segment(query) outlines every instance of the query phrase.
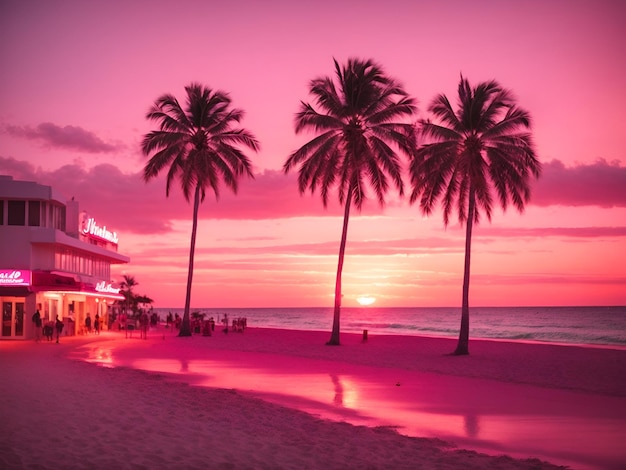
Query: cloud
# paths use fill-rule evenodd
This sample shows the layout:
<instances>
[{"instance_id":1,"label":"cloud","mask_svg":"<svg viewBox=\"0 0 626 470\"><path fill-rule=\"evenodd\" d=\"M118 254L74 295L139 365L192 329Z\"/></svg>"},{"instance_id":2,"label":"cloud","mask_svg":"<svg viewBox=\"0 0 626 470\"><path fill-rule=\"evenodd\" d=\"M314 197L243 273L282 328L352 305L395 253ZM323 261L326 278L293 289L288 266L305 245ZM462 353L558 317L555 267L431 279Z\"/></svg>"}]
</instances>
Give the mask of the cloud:
<instances>
[{"instance_id":1,"label":"cloud","mask_svg":"<svg viewBox=\"0 0 626 470\"><path fill-rule=\"evenodd\" d=\"M530 203L542 207L555 205L570 206L599 206L604 208L617 207L626 207L626 167L617 162L609 163L602 158L591 164L582 164L572 167L567 167L558 160L554 160L544 165L542 175L534 186Z\"/></svg>"},{"instance_id":2,"label":"cloud","mask_svg":"<svg viewBox=\"0 0 626 470\"><path fill-rule=\"evenodd\" d=\"M626 226L614 226L610 227L549 227L527 228L495 228L491 227L481 228L480 236L487 237L491 237L532 238L543 237L576 238L595 238L622 237L626 237Z\"/></svg>"},{"instance_id":3,"label":"cloud","mask_svg":"<svg viewBox=\"0 0 626 470\"><path fill-rule=\"evenodd\" d=\"M168 199L165 193L165 177L159 177L145 184L141 173L123 173L116 167L110 164L102 164L89 168L79 163L65 165L53 171L36 168L30 163L12 158L0 157L0 171L19 180L34 181L38 183L51 186L69 199L73 197L80 203L80 209L91 213L117 230L138 233L162 233L170 231L174 220L192 220L192 203L185 201L178 181L174 182ZM212 192L208 192L199 214L200 219L231 219L248 220L275 219L305 216L336 216L344 213L337 203L331 203L325 210L318 196L299 195L295 175L284 175L280 172L269 170L256 175L255 179L241 181L237 196L228 188L221 188L219 201ZM372 203L372 213L380 212L377 203Z\"/></svg>"},{"instance_id":4,"label":"cloud","mask_svg":"<svg viewBox=\"0 0 626 470\"><path fill-rule=\"evenodd\" d=\"M604 276L600 277L583 275L576 273L542 274L536 273L534 274L517 274L513 275L493 274L478 274L472 275L472 284L479 284L491 286L496 285L505 285L518 286L526 284L540 284L544 285L548 284L572 286L576 284L595 285L616 285L618 286L626 284L626 277L614 276Z\"/></svg>"},{"instance_id":5,"label":"cloud","mask_svg":"<svg viewBox=\"0 0 626 470\"><path fill-rule=\"evenodd\" d=\"M79 202L80 207L116 230L142 234L161 234L171 231L176 220L191 220L192 204L184 199L178 180L173 183L168 199L165 195L165 175L145 183L141 172L124 173L111 164L102 164L89 168L80 163L65 165L53 171L37 168L28 162L0 156L0 172L21 180L33 181L54 187L69 199L73 197ZM330 199L329 208L324 208L318 194L299 194L295 172L287 175L275 170L265 170L251 179L241 180L238 195L222 186L219 200L209 191L198 215L202 219L260 220L299 217L343 216L343 211L335 197ZM603 207L626 206L626 167L600 160L594 164L567 168L558 160L545 165L544 175L537 183L532 202L538 206L559 205L599 205ZM624 228L620 227L594 228L553 228L511 232L511 236L622 236ZM363 215L377 215L383 213L376 201L368 200L363 209ZM496 233L495 228L482 232L486 237ZM503 232L497 235L508 236Z\"/></svg>"},{"instance_id":6,"label":"cloud","mask_svg":"<svg viewBox=\"0 0 626 470\"><path fill-rule=\"evenodd\" d=\"M46 147L75 150L90 153L107 153L119 150L120 146L106 143L92 132L86 130L80 127L67 125L63 127L57 125L49 122L38 124L35 128L28 126L17 126L9 125L5 126L5 132L13 136L40 142Z\"/></svg>"}]
</instances>

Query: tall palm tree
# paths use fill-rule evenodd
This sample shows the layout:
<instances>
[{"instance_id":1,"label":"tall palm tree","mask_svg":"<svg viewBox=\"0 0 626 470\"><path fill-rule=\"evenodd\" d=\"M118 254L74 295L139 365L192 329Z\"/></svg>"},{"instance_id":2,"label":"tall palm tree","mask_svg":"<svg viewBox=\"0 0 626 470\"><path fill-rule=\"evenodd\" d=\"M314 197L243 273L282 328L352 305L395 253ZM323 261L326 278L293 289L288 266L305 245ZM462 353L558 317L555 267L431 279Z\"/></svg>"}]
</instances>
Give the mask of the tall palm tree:
<instances>
[{"instance_id":1,"label":"tall palm tree","mask_svg":"<svg viewBox=\"0 0 626 470\"><path fill-rule=\"evenodd\" d=\"M431 214L438 199L442 199L444 226L448 225L451 213L456 205L459 223L466 224L466 233L461 325L457 347L453 354L462 355L469 354L469 291L471 242L473 223L479 224L481 211L490 221L494 202L493 192L505 211L510 201L520 213L530 196L530 179L539 177L542 168L535 154L530 132L530 117L528 112L518 106L510 91L503 88L495 81L482 82L473 88L462 75L458 88L458 104L456 112L445 95L438 95L428 109L438 122L422 121L420 128L420 137L424 139L413 156L410 168L412 191L410 198L412 204L419 198L422 213Z\"/></svg>"},{"instance_id":2,"label":"tall palm tree","mask_svg":"<svg viewBox=\"0 0 626 470\"><path fill-rule=\"evenodd\" d=\"M413 99L409 97L400 84L385 74L380 66L370 60L349 59L343 67L335 60L335 80L330 77L316 78L310 82L310 91L317 106L302 102L295 121L295 132L315 131L318 135L289 156L283 167L285 174L299 165L298 185L301 195L309 188L312 194L319 189L326 208L331 189L337 187L340 204L344 204L344 217L336 279L333 324L329 345L339 345L341 293L341 280L350 210L353 203L359 211L366 197L366 184L373 191L380 205L384 205L384 198L389 186L389 178L402 196L403 189L400 158L396 149L405 154L411 153L414 130L413 124L401 121L410 118L416 109Z\"/></svg>"},{"instance_id":3,"label":"tall palm tree","mask_svg":"<svg viewBox=\"0 0 626 470\"><path fill-rule=\"evenodd\" d=\"M159 128L145 135L142 142L143 153L147 156L153 155L144 168L144 178L146 182L159 174L167 166L166 196L169 196L171 184L175 179L179 179L184 196L188 203L193 192L193 220L191 237L185 308L179 336L191 336L190 315L189 315L199 204L204 201L207 188L211 189L219 200L221 182L236 193L239 178L243 175L253 178L251 160L240 150L241 145L258 152L259 143L248 130L236 127L244 115L242 110L231 107L231 100L227 94L219 90L215 91L196 83L186 86L186 105L184 109L173 95L166 94L157 99L147 115L147 119L158 123Z\"/></svg>"}]
</instances>

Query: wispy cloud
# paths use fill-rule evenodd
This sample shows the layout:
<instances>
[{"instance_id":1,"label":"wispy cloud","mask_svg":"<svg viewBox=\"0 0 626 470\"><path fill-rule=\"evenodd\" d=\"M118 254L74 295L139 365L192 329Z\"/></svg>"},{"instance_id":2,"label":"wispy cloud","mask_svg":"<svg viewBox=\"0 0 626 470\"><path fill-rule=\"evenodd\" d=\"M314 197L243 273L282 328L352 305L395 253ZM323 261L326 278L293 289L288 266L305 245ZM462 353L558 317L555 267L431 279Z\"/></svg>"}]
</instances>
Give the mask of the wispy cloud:
<instances>
[{"instance_id":1,"label":"wispy cloud","mask_svg":"<svg viewBox=\"0 0 626 470\"><path fill-rule=\"evenodd\" d=\"M605 227L547 227L525 228L500 228L488 227L482 228L479 237L500 237L522 238L526 237L531 238L544 237L575 238L593 238L622 237L626 237L626 226L615 226Z\"/></svg>"},{"instance_id":2,"label":"wispy cloud","mask_svg":"<svg viewBox=\"0 0 626 470\"><path fill-rule=\"evenodd\" d=\"M543 165L543 173L533 189L531 204L542 206L560 205L567 206L598 206L606 208L613 207L626 207L626 166L621 166L619 162L610 163L603 159L599 159L594 164L582 164L567 168L560 160L555 160Z\"/></svg>"},{"instance_id":3,"label":"wispy cloud","mask_svg":"<svg viewBox=\"0 0 626 470\"><path fill-rule=\"evenodd\" d=\"M108 153L116 151L120 149L120 145L111 144L104 141L95 134L80 127L68 125L64 126L60 126L49 122L39 123L36 127L25 126L5 125L5 132L10 135L32 141L37 141L45 147L73 150L90 153Z\"/></svg>"}]
</instances>

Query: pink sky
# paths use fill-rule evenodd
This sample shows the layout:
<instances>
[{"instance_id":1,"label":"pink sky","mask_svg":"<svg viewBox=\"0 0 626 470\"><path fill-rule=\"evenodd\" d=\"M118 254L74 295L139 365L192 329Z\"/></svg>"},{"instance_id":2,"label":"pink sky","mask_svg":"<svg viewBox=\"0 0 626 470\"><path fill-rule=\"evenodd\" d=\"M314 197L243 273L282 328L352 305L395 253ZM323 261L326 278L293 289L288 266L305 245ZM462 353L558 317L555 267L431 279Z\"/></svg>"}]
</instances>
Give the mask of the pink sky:
<instances>
[{"instance_id":1,"label":"pink sky","mask_svg":"<svg viewBox=\"0 0 626 470\"><path fill-rule=\"evenodd\" d=\"M256 179L242 182L237 197L224 191L219 203L209 196L201 208L192 307L332 306L342 215L336 203L324 211L319 196L298 196L294 174L285 177L280 170L287 156L312 136L295 136L293 122L300 100L310 101L306 86L312 78L333 73L332 58L362 57L375 59L419 101L420 118L437 92L454 99L461 71L472 83L494 78L515 92L521 106L531 111L537 151L545 170L524 213L495 211L491 225L485 220L474 232L470 305L626 305L626 142L624 132L626 58L624 54L626 3L615 1L426 2L390 0L386 2L327 1L213 2L208 1L50 2L8 0L0 3L0 173L53 186L120 235L120 252L131 257L131 264L112 270L116 280L129 273L140 283L136 290L153 298L157 307L183 307L192 210L176 188L167 201L163 180L144 185L140 175L146 161L138 147L143 135L153 128L144 115L157 96L169 91L182 99L184 86L193 81L230 92L234 105L247 111L243 123L260 141L263 149L253 157ZM417 207L389 192L388 205L382 210L373 199L351 217L344 274L344 306L355 306L358 295L376 296L378 306L458 306L461 300L464 231L454 224L444 229L440 210L425 220Z\"/></svg>"}]
</instances>

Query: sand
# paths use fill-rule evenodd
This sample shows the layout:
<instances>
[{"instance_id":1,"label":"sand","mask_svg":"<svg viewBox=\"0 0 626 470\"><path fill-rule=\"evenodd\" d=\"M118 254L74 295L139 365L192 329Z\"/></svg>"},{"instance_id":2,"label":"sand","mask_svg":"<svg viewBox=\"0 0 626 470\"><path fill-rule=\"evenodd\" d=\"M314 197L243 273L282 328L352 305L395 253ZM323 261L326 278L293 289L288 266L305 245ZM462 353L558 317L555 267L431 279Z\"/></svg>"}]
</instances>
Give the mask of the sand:
<instances>
[{"instance_id":1,"label":"sand","mask_svg":"<svg viewBox=\"0 0 626 470\"><path fill-rule=\"evenodd\" d=\"M473 340L469 357L451 357L454 341L441 338L390 336L372 336L364 343L359 335L342 334L342 347L325 346L328 333L249 328L243 333L215 333L210 337L179 338L161 327L145 340L110 331L97 336L61 337L61 343L0 342L0 469L27 469L126 469L422 469L551 469L563 465L581 469L624 468L626 454L620 443L626 439L626 350Z\"/></svg>"}]
</instances>

